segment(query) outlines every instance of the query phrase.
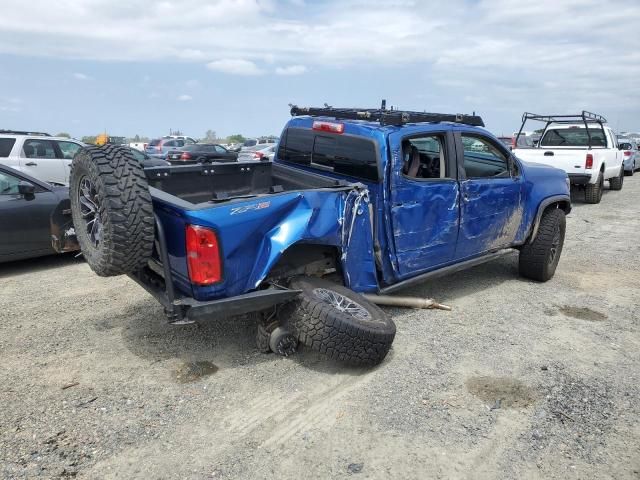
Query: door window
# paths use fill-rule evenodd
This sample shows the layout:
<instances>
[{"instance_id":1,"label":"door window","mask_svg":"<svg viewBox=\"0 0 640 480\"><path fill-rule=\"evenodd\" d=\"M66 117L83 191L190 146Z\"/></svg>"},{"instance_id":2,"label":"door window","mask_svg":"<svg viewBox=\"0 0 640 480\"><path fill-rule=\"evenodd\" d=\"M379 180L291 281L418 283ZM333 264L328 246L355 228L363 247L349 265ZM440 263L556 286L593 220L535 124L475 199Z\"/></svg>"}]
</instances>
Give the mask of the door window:
<instances>
[{"instance_id":1,"label":"door window","mask_svg":"<svg viewBox=\"0 0 640 480\"><path fill-rule=\"evenodd\" d=\"M214 148L217 153L224 154L228 153L226 149L218 145L217 144Z\"/></svg>"},{"instance_id":2,"label":"door window","mask_svg":"<svg viewBox=\"0 0 640 480\"><path fill-rule=\"evenodd\" d=\"M4 172L0 172L0 195L14 195L19 194L18 187L20 180L18 177L8 174Z\"/></svg>"},{"instance_id":3,"label":"door window","mask_svg":"<svg viewBox=\"0 0 640 480\"><path fill-rule=\"evenodd\" d=\"M56 158L56 155L53 143L49 140L31 139L30 140L26 140L23 147L24 155L27 158Z\"/></svg>"},{"instance_id":4,"label":"door window","mask_svg":"<svg viewBox=\"0 0 640 480\"><path fill-rule=\"evenodd\" d=\"M57 141L57 142L62 154L62 158L67 159L73 159L73 158L77 152L82 146L74 142L64 141Z\"/></svg>"},{"instance_id":5,"label":"door window","mask_svg":"<svg viewBox=\"0 0 640 480\"><path fill-rule=\"evenodd\" d=\"M508 155L504 152L488 139L476 135L462 134L462 141L464 160L464 167L467 178L503 178L509 176Z\"/></svg>"},{"instance_id":6,"label":"door window","mask_svg":"<svg viewBox=\"0 0 640 480\"><path fill-rule=\"evenodd\" d=\"M419 179L440 179L449 177L447 170L447 164L445 154L445 141L444 136L437 134L423 136L404 139L402 143L402 150L403 160L402 173L407 177Z\"/></svg>"}]
</instances>

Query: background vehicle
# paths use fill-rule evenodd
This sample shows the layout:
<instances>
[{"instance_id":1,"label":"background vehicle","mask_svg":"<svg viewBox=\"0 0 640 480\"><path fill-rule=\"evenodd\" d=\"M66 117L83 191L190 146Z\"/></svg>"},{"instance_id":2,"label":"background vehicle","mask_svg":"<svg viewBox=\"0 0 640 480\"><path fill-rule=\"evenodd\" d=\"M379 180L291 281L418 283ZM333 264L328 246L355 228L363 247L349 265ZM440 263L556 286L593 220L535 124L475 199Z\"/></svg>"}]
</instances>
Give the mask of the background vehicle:
<instances>
[{"instance_id":1,"label":"background vehicle","mask_svg":"<svg viewBox=\"0 0 640 480\"><path fill-rule=\"evenodd\" d=\"M161 159L157 158L153 158L141 151L130 147L125 147L130 150L134 157L140 161L141 165L145 168L161 166L167 166L172 165L168 161Z\"/></svg>"},{"instance_id":2,"label":"background vehicle","mask_svg":"<svg viewBox=\"0 0 640 480\"><path fill-rule=\"evenodd\" d=\"M0 164L0 236L0 263L8 261L53 254L57 251L62 252L77 250L78 247L71 221L68 188L60 185L46 183L24 173Z\"/></svg>"},{"instance_id":3,"label":"background vehicle","mask_svg":"<svg viewBox=\"0 0 640 480\"><path fill-rule=\"evenodd\" d=\"M533 138L530 136L520 135L518 138L518 148L530 148L534 146ZM504 137L497 137L501 142L511 150L515 149L516 140L516 136L512 137Z\"/></svg>"},{"instance_id":4,"label":"background vehicle","mask_svg":"<svg viewBox=\"0 0 640 480\"><path fill-rule=\"evenodd\" d=\"M238 160L238 154L230 151L218 144L196 144L185 146L179 150L170 151L166 157L169 162L176 164L213 162L230 162Z\"/></svg>"},{"instance_id":5,"label":"background vehicle","mask_svg":"<svg viewBox=\"0 0 640 480\"><path fill-rule=\"evenodd\" d=\"M0 130L0 162L46 182L68 183L69 170L72 159L77 151L84 145L82 142L64 137L53 137L45 133L4 130Z\"/></svg>"},{"instance_id":6,"label":"background vehicle","mask_svg":"<svg viewBox=\"0 0 640 480\"><path fill-rule=\"evenodd\" d=\"M292 117L283 131L274 162L238 162L216 165L187 165L141 169L118 147L86 148L75 157L71 190L72 211L84 257L98 275L128 274L164 305L170 322L188 322L218 314L227 316L251 311L259 324L257 341L261 349L290 354L299 341L334 358L362 365L378 364L386 355L396 334L392 320L360 293L388 293L418 282L494 259L515 248L520 251L519 269L524 277L546 282L555 274L564 241L565 215L571 209L567 174L552 167L525 165L484 128L480 117L386 110L380 109L291 108ZM96 236L94 226L116 221L122 227ZM105 191L100 185L116 181L122 189ZM110 164L123 164L114 177ZM332 274L333 280L315 278Z\"/></svg>"},{"instance_id":7,"label":"background vehicle","mask_svg":"<svg viewBox=\"0 0 640 480\"><path fill-rule=\"evenodd\" d=\"M636 141L630 138L618 137L619 147L623 155L624 169L626 175L633 176L636 169L640 168L640 153L638 145Z\"/></svg>"},{"instance_id":8,"label":"background vehicle","mask_svg":"<svg viewBox=\"0 0 640 480\"><path fill-rule=\"evenodd\" d=\"M121 136L109 136L106 132L99 134L96 138L96 145L100 145L99 146L107 144L122 145L126 145L126 138Z\"/></svg>"},{"instance_id":9,"label":"background vehicle","mask_svg":"<svg viewBox=\"0 0 640 480\"><path fill-rule=\"evenodd\" d=\"M238 161L253 160L273 160L275 154L275 150L276 144L260 144L241 150L241 151L238 157Z\"/></svg>"},{"instance_id":10,"label":"background vehicle","mask_svg":"<svg viewBox=\"0 0 640 480\"><path fill-rule=\"evenodd\" d=\"M147 145L144 150L146 154L152 157L165 159L170 151L180 149L187 144L184 139L167 137L163 137L163 138L151 140ZM196 142L191 142L188 144L192 144Z\"/></svg>"},{"instance_id":11,"label":"background vehicle","mask_svg":"<svg viewBox=\"0 0 640 480\"><path fill-rule=\"evenodd\" d=\"M585 198L588 203L600 203L605 180L609 181L611 190L622 190L624 175L623 156L618 147L616 136L611 128L606 125L606 119L599 115L584 111L578 115L539 115L528 113L523 114L521 131L528 120L544 122L546 127L536 148L517 148L513 153L524 161L552 166L563 169L567 174L571 183L585 187Z\"/></svg>"},{"instance_id":12,"label":"background vehicle","mask_svg":"<svg viewBox=\"0 0 640 480\"><path fill-rule=\"evenodd\" d=\"M129 142L129 147L140 151L144 152L148 144L145 142L131 142L130 144Z\"/></svg>"}]
</instances>

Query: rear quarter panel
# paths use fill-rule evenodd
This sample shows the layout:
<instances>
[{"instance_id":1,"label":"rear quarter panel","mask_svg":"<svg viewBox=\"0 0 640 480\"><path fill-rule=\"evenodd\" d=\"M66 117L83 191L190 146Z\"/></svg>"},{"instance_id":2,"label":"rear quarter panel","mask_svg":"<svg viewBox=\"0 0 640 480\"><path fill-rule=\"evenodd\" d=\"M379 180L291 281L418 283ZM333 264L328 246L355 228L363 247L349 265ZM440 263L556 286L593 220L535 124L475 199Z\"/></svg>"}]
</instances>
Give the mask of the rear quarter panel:
<instances>
[{"instance_id":1,"label":"rear quarter panel","mask_svg":"<svg viewBox=\"0 0 640 480\"><path fill-rule=\"evenodd\" d=\"M167 245L176 286L183 292L199 300L205 300L234 296L257 289L275 264L289 247L299 242L334 246L339 249L345 285L358 291L375 291L377 287L370 221L368 213L368 191L320 189L284 193L200 209L184 210L167 203L155 200L154 207L166 231ZM186 258L184 230L188 224L204 226L216 231L220 243L223 266L223 280L218 284L210 286L195 286L189 282Z\"/></svg>"}]
</instances>

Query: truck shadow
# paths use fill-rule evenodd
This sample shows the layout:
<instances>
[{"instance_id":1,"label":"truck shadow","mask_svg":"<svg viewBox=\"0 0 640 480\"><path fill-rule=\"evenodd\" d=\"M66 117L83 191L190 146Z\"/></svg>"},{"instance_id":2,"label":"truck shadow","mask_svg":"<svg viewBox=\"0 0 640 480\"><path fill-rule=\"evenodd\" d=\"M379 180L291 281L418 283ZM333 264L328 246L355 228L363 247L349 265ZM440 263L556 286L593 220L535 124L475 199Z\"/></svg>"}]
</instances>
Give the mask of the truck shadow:
<instances>
[{"instance_id":1,"label":"truck shadow","mask_svg":"<svg viewBox=\"0 0 640 480\"><path fill-rule=\"evenodd\" d=\"M209 362L222 369L243 367L281 360L277 355L260 353L255 345L256 326L253 320L246 316L219 318L191 325L171 325L166 322L162 310L151 298L132 306L114 318L97 322L93 326L100 331L119 327L125 346L135 355L152 363L176 359L185 363ZM492 262L461 272L413 286L398 293L402 295L434 298L439 302L452 305L455 310L456 299L495 287L506 281L527 281L518 276L517 253ZM341 362L332 360L301 345L298 352L289 359L306 368L327 374L346 373L355 376L371 372L371 368L350 367ZM392 318L403 313L406 309L384 308ZM392 350L385 362L394 355Z\"/></svg>"},{"instance_id":2,"label":"truck shadow","mask_svg":"<svg viewBox=\"0 0 640 480\"><path fill-rule=\"evenodd\" d=\"M5 263L0 263L0 278L14 277L21 275L37 273L46 270L75 265L85 261L81 256L76 258L77 252L72 252L63 254L54 254L47 256L13 261Z\"/></svg>"},{"instance_id":3,"label":"truck shadow","mask_svg":"<svg viewBox=\"0 0 640 480\"><path fill-rule=\"evenodd\" d=\"M581 207L587 205L591 205L586 202L585 197L585 189L573 186L571 186L570 196L572 207ZM612 192L606 184L603 190L603 198L612 193Z\"/></svg>"}]
</instances>

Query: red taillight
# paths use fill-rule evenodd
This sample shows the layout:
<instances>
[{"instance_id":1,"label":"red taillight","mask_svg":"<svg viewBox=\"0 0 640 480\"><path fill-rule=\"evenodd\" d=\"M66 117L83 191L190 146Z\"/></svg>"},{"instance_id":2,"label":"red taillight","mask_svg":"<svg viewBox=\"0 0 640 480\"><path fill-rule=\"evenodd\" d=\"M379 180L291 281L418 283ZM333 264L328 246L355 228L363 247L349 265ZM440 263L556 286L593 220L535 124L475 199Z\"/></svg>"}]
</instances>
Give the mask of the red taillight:
<instances>
[{"instance_id":1,"label":"red taillight","mask_svg":"<svg viewBox=\"0 0 640 480\"><path fill-rule=\"evenodd\" d=\"M181 160L190 160L192 158L189 152L183 152L180 157Z\"/></svg>"},{"instance_id":2,"label":"red taillight","mask_svg":"<svg viewBox=\"0 0 640 480\"><path fill-rule=\"evenodd\" d=\"M192 283L199 285L210 285L219 282L222 278L222 272L219 246L217 237L214 231L207 228L193 225L188 225L186 229L186 248L189 276Z\"/></svg>"},{"instance_id":3,"label":"red taillight","mask_svg":"<svg viewBox=\"0 0 640 480\"><path fill-rule=\"evenodd\" d=\"M630 151L624 151L624 156L628 157L632 155L632 152Z\"/></svg>"},{"instance_id":4,"label":"red taillight","mask_svg":"<svg viewBox=\"0 0 640 480\"><path fill-rule=\"evenodd\" d=\"M253 157L255 159L261 159L264 155L264 153L260 152L254 152Z\"/></svg>"},{"instance_id":5,"label":"red taillight","mask_svg":"<svg viewBox=\"0 0 640 480\"><path fill-rule=\"evenodd\" d=\"M585 168L588 169L594 168L593 167L593 155L589 153L585 155L587 156L586 157Z\"/></svg>"},{"instance_id":6,"label":"red taillight","mask_svg":"<svg viewBox=\"0 0 640 480\"><path fill-rule=\"evenodd\" d=\"M322 121L313 121L313 130L315 130L327 132L340 134L344 133L344 124Z\"/></svg>"},{"instance_id":7,"label":"red taillight","mask_svg":"<svg viewBox=\"0 0 640 480\"><path fill-rule=\"evenodd\" d=\"M162 147L159 143L156 147L156 149L159 153L160 152L162 151Z\"/></svg>"}]
</instances>

